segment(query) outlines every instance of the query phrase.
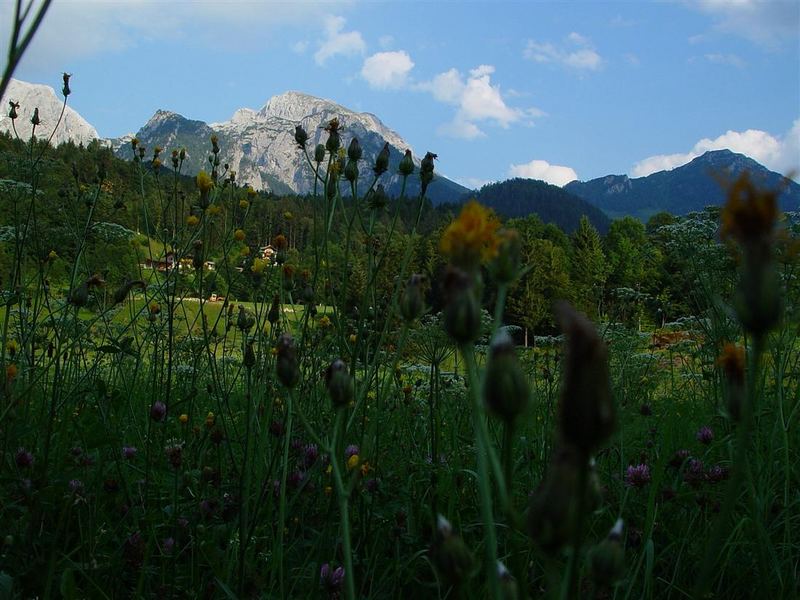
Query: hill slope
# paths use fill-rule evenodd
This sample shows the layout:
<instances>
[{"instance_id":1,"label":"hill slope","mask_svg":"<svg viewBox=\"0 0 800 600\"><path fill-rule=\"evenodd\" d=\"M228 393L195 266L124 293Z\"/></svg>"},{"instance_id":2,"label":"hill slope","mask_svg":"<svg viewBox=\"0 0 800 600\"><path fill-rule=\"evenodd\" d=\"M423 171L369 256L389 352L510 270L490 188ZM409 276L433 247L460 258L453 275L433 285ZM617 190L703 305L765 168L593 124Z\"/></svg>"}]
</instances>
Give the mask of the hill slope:
<instances>
[{"instance_id":1,"label":"hill slope","mask_svg":"<svg viewBox=\"0 0 800 600\"><path fill-rule=\"evenodd\" d=\"M679 215L702 209L706 206L723 204L726 194L719 182L736 178L744 171L749 171L759 184L772 188L778 188L786 182L783 176L770 170L747 156L726 150L708 151L687 164L669 171L661 171L645 177L632 179L625 175L610 175L585 182L575 181L566 185L564 189L590 202L613 217L629 215L645 220L653 214L664 211ZM800 203L800 185L790 180L780 199L782 209L787 210L797 210Z\"/></svg>"}]
</instances>

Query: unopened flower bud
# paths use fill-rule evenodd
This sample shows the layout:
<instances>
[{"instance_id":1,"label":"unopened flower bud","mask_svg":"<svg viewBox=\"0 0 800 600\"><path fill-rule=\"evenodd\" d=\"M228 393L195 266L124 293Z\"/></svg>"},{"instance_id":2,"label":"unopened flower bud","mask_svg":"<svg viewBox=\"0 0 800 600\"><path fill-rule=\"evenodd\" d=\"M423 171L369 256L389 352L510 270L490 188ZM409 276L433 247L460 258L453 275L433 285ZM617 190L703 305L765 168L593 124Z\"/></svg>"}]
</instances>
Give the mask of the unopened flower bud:
<instances>
[{"instance_id":1,"label":"unopened flower bud","mask_svg":"<svg viewBox=\"0 0 800 600\"><path fill-rule=\"evenodd\" d=\"M490 411L507 423L512 423L526 408L529 400L530 390L529 382L518 360L512 339L504 330L500 330L494 337L491 342L484 386L484 399L487 406Z\"/></svg>"},{"instance_id":2,"label":"unopened flower bud","mask_svg":"<svg viewBox=\"0 0 800 600\"><path fill-rule=\"evenodd\" d=\"M412 274L407 283L403 294L400 300L400 312L405 321L409 323L420 317L424 311L425 306L422 285L424 281L424 276L419 274Z\"/></svg>"},{"instance_id":3,"label":"unopened flower bud","mask_svg":"<svg viewBox=\"0 0 800 600\"><path fill-rule=\"evenodd\" d=\"M490 266L491 271L496 281L500 284L508 284L514 281L519 273L519 269L521 252L521 240L518 232L514 229L503 229L498 232L499 241L497 254Z\"/></svg>"},{"instance_id":4,"label":"unopened flower bud","mask_svg":"<svg viewBox=\"0 0 800 600\"><path fill-rule=\"evenodd\" d=\"M347 406L353 398L353 382L348 370L347 366L341 359L337 359L331 363L326 371L325 376L326 385L335 409Z\"/></svg>"},{"instance_id":5,"label":"unopened flower bud","mask_svg":"<svg viewBox=\"0 0 800 600\"><path fill-rule=\"evenodd\" d=\"M324 129L329 133L325 146L326 150L332 155L336 154L340 146L339 122L337 118L333 118Z\"/></svg>"},{"instance_id":6,"label":"unopened flower bud","mask_svg":"<svg viewBox=\"0 0 800 600\"><path fill-rule=\"evenodd\" d=\"M17 110L20 106L18 102L10 101L9 100L10 109L8 114L9 118L13 120L17 118L18 114Z\"/></svg>"},{"instance_id":7,"label":"unopened flower bud","mask_svg":"<svg viewBox=\"0 0 800 600\"><path fill-rule=\"evenodd\" d=\"M243 364L246 368L250 369L254 366L256 362L256 358L255 353L253 347L253 342L249 341L246 346L243 359Z\"/></svg>"},{"instance_id":8,"label":"unopened flower bud","mask_svg":"<svg viewBox=\"0 0 800 600\"><path fill-rule=\"evenodd\" d=\"M326 196L328 200L332 200L336 196L338 189L338 182L336 177L331 174L328 179L326 186Z\"/></svg>"},{"instance_id":9,"label":"unopened flower bud","mask_svg":"<svg viewBox=\"0 0 800 600\"><path fill-rule=\"evenodd\" d=\"M611 587L623 574L625 565L624 558L624 549L622 543L622 534L623 524L622 519L618 519L608 536L590 552L589 559L592 578L597 585L603 587Z\"/></svg>"},{"instance_id":10,"label":"unopened flower bud","mask_svg":"<svg viewBox=\"0 0 800 600\"><path fill-rule=\"evenodd\" d=\"M319 144L315 147L314 158L315 162L320 163L324 160L325 156L326 149L324 144Z\"/></svg>"},{"instance_id":11,"label":"unopened flower bud","mask_svg":"<svg viewBox=\"0 0 800 600\"><path fill-rule=\"evenodd\" d=\"M301 125L297 125L295 128L294 138L296 142L301 149L305 148L309 135Z\"/></svg>"},{"instance_id":12,"label":"unopened flower bud","mask_svg":"<svg viewBox=\"0 0 800 600\"><path fill-rule=\"evenodd\" d=\"M277 346L276 373L279 380L285 387L292 388L296 386L300 378L300 373L296 347L292 335L285 333L280 336Z\"/></svg>"},{"instance_id":13,"label":"unopened flower bud","mask_svg":"<svg viewBox=\"0 0 800 600\"><path fill-rule=\"evenodd\" d=\"M145 288L145 282L140 280L135 281L129 281L124 284L117 289L114 293L112 299L114 305L118 304L124 301L127 297L133 287Z\"/></svg>"},{"instance_id":14,"label":"unopened flower bud","mask_svg":"<svg viewBox=\"0 0 800 600\"><path fill-rule=\"evenodd\" d=\"M430 549L430 554L433 562L437 569L448 582L455 587L465 582L470 576L474 567L474 558L461 537L453 532L452 527L445 517L439 516L437 522L437 532L433 543Z\"/></svg>"},{"instance_id":15,"label":"unopened flower bud","mask_svg":"<svg viewBox=\"0 0 800 600\"><path fill-rule=\"evenodd\" d=\"M69 96L71 92L69 84L69 79L70 81L71 74L64 72L63 75L63 82L62 93L65 98Z\"/></svg>"},{"instance_id":16,"label":"unopened flower bud","mask_svg":"<svg viewBox=\"0 0 800 600\"><path fill-rule=\"evenodd\" d=\"M347 163L344 170L344 176L347 181L352 183L357 181L359 176L359 172L357 162L351 159Z\"/></svg>"},{"instance_id":17,"label":"unopened flower bud","mask_svg":"<svg viewBox=\"0 0 800 600\"><path fill-rule=\"evenodd\" d=\"M373 170L376 176L379 176L386 172L388 169L390 154L389 146L388 142L386 142L376 158L375 163Z\"/></svg>"},{"instance_id":18,"label":"unopened flower bud","mask_svg":"<svg viewBox=\"0 0 800 600\"><path fill-rule=\"evenodd\" d=\"M414 164L411 151L409 148L405 152L404 156L401 160L398 167L398 171L403 177L407 177L413 173L414 169Z\"/></svg>"},{"instance_id":19,"label":"unopened flower bud","mask_svg":"<svg viewBox=\"0 0 800 600\"><path fill-rule=\"evenodd\" d=\"M616 413L610 387L607 346L598 334L594 324L584 315L575 311L566 301L556 304L556 312L562 330L567 335L567 343L564 375L558 413L559 428L563 439L588 455L613 434L616 424Z\"/></svg>"},{"instance_id":20,"label":"unopened flower bud","mask_svg":"<svg viewBox=\"0 0 800 600\"><path fill-rule=\"evenodd\" d=\"M350 143L348 147L347 154L349 160L358 162L357 161L361 159L363 151L359 143L357 138L353 138Z\"/></svg>"},{"instance_id":21,"label":"unopened flower bud","mask_svg":"<svg viewBox=\"0 0 800 600\"><path fill-rule=\"evenodd\" d=\"M481 319L481 309L476 288L472 276L457 267L448 266L444 279L444 291L446 298L446 303L444 311L444 323L445 329L452 339L459 344L464 344L474 341L480 335Z\"/></svg>"},{"instance_id":22,"label":"unopened flower bud","mask_svg":"<svg viewBox=\"0 0 800 600\"><path fill-rule=\"evenodd\" d=\"M434 173L434 161L437 157L437 155L428 151L423 159L422 159L420 167L421 193L424 196L428 186L433 179Z\"/></svg>"},{"instance_id":23,"label":"unopened flower bud","mask_svg":"<svg viewBox=\"0 0 800 600\"><path fill-rule=\"evenodd\" d=\"M267 319L270 324L274 326L278 322L280 315L280 303L278 293L273 296L272 304L268 312Z\"/></svg>"},{"instance_id":24,"label":"unopened flower bud","mask_svg":"<svg viewBox=\"0 0 800 600\"><path fill-rule=\"evenodd\" d=\"M33 116L32 116L30 121L33 126L35 127L39 125L40 124L39 111L38 107L34 109Z\"/></svg>"},{"instance_id":25,"label":"unopened flower bud","mask_svg":"<svg viewBox=\"0 0 800 600\"><path fill-rule=\"evenodd\" d=\"M240 305L237 320L237 326L241 331L245 332L250 330L253 326L255 322L255 318L245 310L244 306Z\"/></svg>"}]
</instances>

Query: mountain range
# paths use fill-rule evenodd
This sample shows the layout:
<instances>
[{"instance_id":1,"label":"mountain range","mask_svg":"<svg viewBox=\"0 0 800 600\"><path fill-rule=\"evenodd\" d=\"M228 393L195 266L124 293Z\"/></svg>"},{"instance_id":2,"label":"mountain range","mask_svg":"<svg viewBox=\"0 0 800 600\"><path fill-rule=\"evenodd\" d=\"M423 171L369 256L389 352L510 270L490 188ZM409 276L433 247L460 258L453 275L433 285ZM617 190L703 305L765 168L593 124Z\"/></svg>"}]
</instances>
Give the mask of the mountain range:
<instances>
[{"instance_id":1,"label":"mountain range","mask_svg":"<svg viewBox=\"0 0 800 600\"><path fill-rule=\"evenodd\" d=\"M158 110L136 133L100 142L112 147L118 156L129 159L134 155L129 141L135 137L150 151L157 146L168 152L176 148L187 148L187 158L183 171L191 176L208 166L212 134L217 136L220 148L220 161L235 172L238 183L281 194L312 192L314 179L310 166L294 140L295 126L301 125L309 134L308 149L313 156L313 147L327 138L324 127L334 117L340 120L343 147L355 136L363 148L359 185L362 191L372 183L372 163L386 142L390 151L390 170L380 178L389 195L399 195L401 184L396 167L409 144L373 114L353 111L330 101L294 91L271 97L259 110L240 108L225 122L211 123L190 119L169 110ZM797 210L800 203L800 185L768 169L746 156L726 150L709 151L680 167L638 178L630 178L626 175L610 175L586 181L571 181L558 193L547 184L525 185L512 180L505 186L474 192L438 173L427 194L433 203L457 202L474 195L506 216L522 216L525 211L550 211L586 214L601 231L607 225L591 208L596 207L612 218L629 215L645 220L659 211L681 214L724 202L724 191L719 182L734 178L744 171L749 171L756 180L768 187L783 187L780 204L784 210ZM47 139L64 113L51 141L55 144L71 141L84 144L100 139L94 127L60 98L51 87L13 80L2 102L5 107L10 99L20 103L19 116L14 123L18 135L25 140L31 133L30 118L34 107L38 107L41 124L35 130L38 138ZM409 178L406 194L414 197L419 191L418 171ZM5 109L0 119L0 131L12 132L12 123Z\"/></svg>"}]
</instances>

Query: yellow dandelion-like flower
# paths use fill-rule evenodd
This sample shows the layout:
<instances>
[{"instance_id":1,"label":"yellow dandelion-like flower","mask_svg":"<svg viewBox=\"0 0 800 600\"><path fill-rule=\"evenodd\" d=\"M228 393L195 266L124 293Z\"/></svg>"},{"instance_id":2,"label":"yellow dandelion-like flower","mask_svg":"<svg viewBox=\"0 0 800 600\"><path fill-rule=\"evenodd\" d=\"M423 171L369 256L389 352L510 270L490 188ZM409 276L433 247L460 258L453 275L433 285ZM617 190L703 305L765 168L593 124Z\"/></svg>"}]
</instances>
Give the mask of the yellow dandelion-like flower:
<instances>
[{"instance_id":1,"label":"yellow dandelion-like flower","mask_svg":"<svg viewBox=\"0 0 800 600\"><path fill-rule=\"evenodd\" d=\"M268 261L260 258L255 258L251 267L251 271L255 274L262 274L268 265Z\"/></svg>"},{"instance_id":2,"label":"yellow dandelion-like flower","mask_svg":"<svg viewBox=\"0 0 800 600\"><path fill-rule=\"evenodd\" d=\"M372 469L368 461L365 461L361 466L361 472L362 476L366 476Z\"/></svg>"},{"instance_id":3,"label":"yellow dandelion-like flower","mask_svg":"<svg viewBox=\"0 0 800 600\"><path fill-rule=\"evenodd\" d=\"M257 192L252 187L248 187L247 189L247 193L248 197L253 198L257 195Z\"/></svg>"},{"instance_id":4,"label":"yellow dandelion-like flower","mask_svg":"<svg viewBox=\"0 0 800 600\"><path fill-rule=\"evenodd\" d=\"M780 190L766 190L760 189L752 183L747 172L743 172L735 182L730 186L726 203L721 212L721 238L731 237L742 243L762 239L772 233L778 216L778 205L777 200Z\"/></svg>"},{"instance_id":5,"label":"yellow dandelion-like flower","mask_svg":"<svg viewBox=\"0 0 800 600\"><path fill-rule=\"evenodd\" d=\"M241 199L239 203L239 207L242 209L247 209L249 205L249 203L247 200Z\"/></svg>"},{"instance_id":6,"label":"yellow dandelion-like flower","mask_svg":"<svg viewBox=\"0 0 800 600\"><path fill-rule=\"evenodd\" d=\"M234 239L238 241L242 241L244 240L246 235L243 229L236 229L233 234Z\"/></svg>"},{"instance_id":7,"label":"yellow dandelion-like flower","mask_svg":"<svg viewBox=\"0 0 800 600\"><path fill-rule=\"evenodd\" d=\"M206 210L207 214L212 215L218 215L221 211L221 207L218 205L210 205Z\"/></svg>"},{"instance_id":8,"label":"yellow dandelion-like flower","mask_svg":"<svg viewBox=\"0 0 800 600\"><path fill-rule=\"evenodd\" d=\"M357 338L356 334L351 334L349 337L349 342L354 344L357 340Z\"/></svg>"},{"instance_id":9,"label":"yellow dandelion-like flower","mask_svg":"<svg viewBox=\"0 0 800 600\"><path fill-rule=\"evenodd\" d=\"M201 170L196 177L196 184L198 188L201 192L209 192L213 186L213 182L210 176L205 171Z\"/></svg>"},{"instance_id":10,"label":"yellow dandelion-like flower","mask_svg":"<svg viewBox=\"0 0 800 600\"><path fill-rule=\"evenodd\" d=\"M48 260L53 261L55 261L57 258L58 260L58 255L55 250L51 250L48 254Z\"/></svg>"},{"instance_id":11,"label":"yellow dandelion-like flower","mask_svg":"<svg viewBox=\"0 0 800 600\"><path fill-rule=\"evenodd\" d=\"M471 200L463 207L459 216L445 230L440 241L440 249L442 253L449 257L454 264L463 268L474 269L479 265L487 262L497 255L499 243L498 231L500 223L493 211L481 205L476 200Z\"/></svg>"},{"instance_id":12,"label":"yellow dandelion-like flower","mask_svg":"<svg viewBox=\"0 0 800 600\"><path fill-rule=\"evenodd\" d=\"M327 315L323 315L320 319L318 324L321 328L325 329L329 328L332 324L330 319Z\"/></svg>"},{"instance_id":13,"label":"yellow dandelion-like flower","mask_svg":"<svg viewBox=\"0 0 800 600\"><path fill-rule=\"evenodd\" d=\"M214 426L215 422L215 416L213 412L209 411L205 419L205 424L207 428L210 428Z\"/></svg>"},{"instance_id":14,"label":"yellow dandelion-like flower","mask_svg":"<svg viewBox=\"0 0 800 600\"><path fill-rule=\"evenodd\" d=\"M199 218L194 215L190 215L186 217L186 224L192 227L196 226L199 222Z\"/></svg>"},{"instance_id":15,"label":"yellow dandelion-like flower","mask_svg":"<svg viewBox=\"0 0 800 600\"><path fill-rule=\"evenodd\" d=\"M289 221L292 220L293 216L293 214L289 211L285 211L283 214L285 220Z\"/></svg>"},{"instance_id":16,"label":"yellow dandelion-like flower","mask_svg":"<svg viewBox=\"0 0 800 600\"><path fill-rule=\"evenodd\" d=\"M347 466L348 470L351 470L359 466L360 460L359 456L357 454L353 454L347 461Z\"/></svg>"},{"instance_id":17,"label":"yellow dandelion-like flower","mask_svg":"<svg viewBox=\"0 0 800 600\"><path fill-rule=\"evenodd\" d=\"M184 413L179 416L179 421L180 423L186 425L184 424L188 423L189 418L188 414Z\"/></svg>"}]
</instances>

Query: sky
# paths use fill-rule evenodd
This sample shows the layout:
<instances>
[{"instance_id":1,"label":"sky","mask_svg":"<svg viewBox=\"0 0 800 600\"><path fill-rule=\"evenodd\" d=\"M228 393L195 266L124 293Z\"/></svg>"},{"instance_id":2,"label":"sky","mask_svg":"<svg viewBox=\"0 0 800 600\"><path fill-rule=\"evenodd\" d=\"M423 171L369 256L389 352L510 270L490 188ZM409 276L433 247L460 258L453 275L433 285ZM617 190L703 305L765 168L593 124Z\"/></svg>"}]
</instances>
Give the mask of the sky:
<instances>
[{"instance_id":1,"label":"sky","mask_svg":"<svg viewBox=\"0 0 800 600\"><path fill-rule=\"evenodd\" d=\"M72 73L70 104L106 138L137 131L160 108L210 123L228 120L239 107L260 108L272 96L291 89L326 98L353 110L371 112L401 135L418 156L429 150L439 155L437 170L470 188L515 176L542 179L558 185L613 174L644 175L684 164L707 150L729 148L782 173L800 172L800 1L756 0L511 2L505 1L368 1L290 2L218 0L55 0L15 77L60 88L62 71ZM0 43L7 47L13 1L0 0Z\"/></svg>"}]
</instances>

